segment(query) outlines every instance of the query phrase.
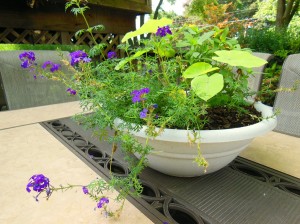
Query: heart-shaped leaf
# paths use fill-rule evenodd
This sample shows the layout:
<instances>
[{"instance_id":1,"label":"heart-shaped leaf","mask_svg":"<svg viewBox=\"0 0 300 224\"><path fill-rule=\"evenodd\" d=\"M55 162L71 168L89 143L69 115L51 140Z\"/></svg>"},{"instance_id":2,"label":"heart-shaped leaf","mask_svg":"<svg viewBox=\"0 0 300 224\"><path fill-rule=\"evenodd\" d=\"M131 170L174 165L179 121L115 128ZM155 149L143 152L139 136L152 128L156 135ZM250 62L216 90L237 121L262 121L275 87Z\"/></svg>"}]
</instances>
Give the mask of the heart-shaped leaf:
<instances>
[{"instance_id":1,"label":"heart-shaped leaf","mask_svg":"<svg viewBox=\"0 0 300 224\"><path fill-rule=\"evenodd\" d=\"M197 62L188 67L183 73L183 77L186 78L193 78L201 75L206 74L209 72L219 69L218 67L211 67L213 66L209 64L204 62Z\"/></svg>"},{"instance_id":2,"label":"heart-shaped leaf","mask_svg":"<svg viewBox=\"0 0 300 224\"><path fill-rule=\"evenodd\" d=\"M216 73L210 76L205 75L199 76L195 78L191 81L191 86L192 88L195 92L197 96L198 96L205 101L209 100L211 98L221 91L223 89L224 83L222 74Z\"/></svg>"},{"instance_id":3,"label":"heart-shaped leaf","mask_svg":"<svg viewBox=\"0 0 300 224\"><path fill-rule=\"evenodd\" d=\"M234 50L227 51L225 50L220 50L222 51L217 51L214 53L218 55L218 57L212 57L212 59L221 62L226 63L232 66L241 66L247 68L259 67L267 63L267 61L258 57L257 57L246 51Z\"/></svg>"}]
</instances>

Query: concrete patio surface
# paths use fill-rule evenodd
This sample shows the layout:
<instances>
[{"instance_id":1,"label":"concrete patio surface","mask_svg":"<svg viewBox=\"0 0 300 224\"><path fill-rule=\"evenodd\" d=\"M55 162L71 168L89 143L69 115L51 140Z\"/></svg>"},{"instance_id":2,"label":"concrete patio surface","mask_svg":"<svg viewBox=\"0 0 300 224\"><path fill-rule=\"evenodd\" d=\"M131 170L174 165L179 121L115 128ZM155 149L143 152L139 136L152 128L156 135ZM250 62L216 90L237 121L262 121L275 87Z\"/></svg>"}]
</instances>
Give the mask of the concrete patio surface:
<instances>
[{"instance_id":1,"label":"concrete patio surface","mask_svg":"<svg viewBox=\"0 0 300 224\"><path fill-rule=\"evenodd\" d=\"M78 102L66 103L12 111L0 112L0 203L1 207L0 218L0 224L34 224L38 223L49 224L71 224L128 223L153 223L127 200L120 219L111 219L107 218L101 213L99 209L94 210L97 204L87 196L83 194L81 188L63 192L55 192L47 202L42 196L37 203L33 197L33 194L27 193L26 186L30 177L34 174L43 174L49 178L52 185L56 186L69 184L87 184L92 180L100 177L78 158L37 122L70 116L81 111ZM117 192L111 192L111 197L115 196ZM114 204L115 209L118 204ZM110 204L114 203L112 199Z\"/></svg>"},{"instance_id":2,"label":"concrete patio surface","mask_svg":"<svg viewBox=\"0 0 300 224\"><path fill-rule=\"evenodd\" d=\"M55 192L48 202L41 197L39 203L33 199L32 194L27 193L25 188L29 178L34 174L42 173L50 178L51 184L57 186L60 184L86 184L99 176L71 152L53 136L38 123L44 121L59 118L67 117L80 112L81 110L78 102L66 103L46 106L12 111L6 111L0 112L0 201L1 208L0 217L0 223L7 224L33 224L37 223L50 224L58 223L59 224L69 223L76 224L83 223L87 224L100 223L122 223L126 224L141 223L145 224L153 223L127 200L120 219L109 219L104 217L98 209L94 210L96 204L87 196L82 193L81 189L68 191L63 193L59 192ZM241 155L244 157L293 176L300 178L300 138L293 137L273 132L254 140L252 144ZM113 196L117 192L112 192Z\"/></svg>"},{"instance_id":3,"label":"concrete patio surface","mask_svg":"<svg viewBox=\"0 0 300 224\"><path fill-rule=\"evenodd\" d=\"M299 138L276 132L270 132L265 135L255 138L245 151L244 151L239 155L245 158L256 162L263 165L295 177L300 178L300 138Z\"/></svg>"}]
</instances>

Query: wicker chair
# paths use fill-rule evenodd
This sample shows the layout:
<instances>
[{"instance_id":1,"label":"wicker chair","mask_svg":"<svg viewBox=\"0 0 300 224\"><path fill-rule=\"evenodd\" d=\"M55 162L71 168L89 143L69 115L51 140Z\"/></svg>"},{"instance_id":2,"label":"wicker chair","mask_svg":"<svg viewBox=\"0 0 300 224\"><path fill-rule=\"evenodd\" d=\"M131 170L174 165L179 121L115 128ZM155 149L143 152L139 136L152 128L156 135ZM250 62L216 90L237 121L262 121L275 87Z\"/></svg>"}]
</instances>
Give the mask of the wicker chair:
<instances>
[{"instance_id":1,"label":"wicker chair","mask_svg":"<svg viewBox=\"0 0 300 224\"><path fill-rule=\"evenodd\" d=\"M26 108L73 101L78 100L78 97L69 96L66 91L66 87L62 84L58 82L44 78L38 78L35 80L30 72L20 67L21 62L19 59L19 54L25 51L15 50L17 51L0 51L0 77L1 79L7 106L9 110ZM35 50L34 52L36 56L36 61L39 67L44 62L48 60L58 63L62 60L57 51ZM65 57L68 57L69 52L62 52ZM64 70L64 72L69 72L71 71Z\"/></svg>"},{"instance_id":2,"label":"wicker chair","mask_svg":"<svg viewBox=\"0 0 300 224\"><path fill-rule=\"evenodd\" d=\"M241 155L243 157L264 165L270 167L276 167L276 169L284 173L292 175L300 178L300 162L299 164L300 152L299 148L300 146L300 87L294 91L290 92L278 92L275 101L274 108L281 110L277 117L278 123L274 131L255 139ZM298 81L300 81L300 54L295 54L287 57L283 65L279 86L282 88L290 88Z\"/></svg>"},{"instance_id":3,"label":"wicker chair","mask_svg":"<svg viewBox=\"0 0 300 224\"><path fill-rule=\"evenodd\" d=\"M266 63L265 65L259 67L253 68L253 75L248 78L248 86L250 89L251 90L256 92L260 90L261 88L262 81L263 77L263 73L266 67ZM269 62L274 56L274 55L267 53L253 52L253 55L261 58Z\"/></svg>"},{"instance_id":4,"label":"wicker chair","mask_svg":"<svg viewBox=\"0 0 300 224\"><path fill-rule=\"evenodd\" d=\"M300 137L300 54L294 54L288 56L283 64L282 71L279 84L279 88L290 88L298 84L298 88L295 90L290 92L282 91L278 92L275 99L274 108L280 110L278 117L278 124L275 131L294 136Z\"/></svg>"}]
</instances>

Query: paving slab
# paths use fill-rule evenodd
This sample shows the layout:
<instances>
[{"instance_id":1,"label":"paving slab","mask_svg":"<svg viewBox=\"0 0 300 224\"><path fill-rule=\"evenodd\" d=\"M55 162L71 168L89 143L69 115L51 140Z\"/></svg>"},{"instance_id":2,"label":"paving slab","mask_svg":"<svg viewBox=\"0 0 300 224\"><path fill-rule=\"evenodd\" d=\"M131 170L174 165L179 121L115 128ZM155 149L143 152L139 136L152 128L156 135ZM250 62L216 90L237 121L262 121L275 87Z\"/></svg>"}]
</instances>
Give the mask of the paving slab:
<instances>
[{"instance_id":1,"label":"paving slab","mask_svg":"<svg viewBox=\"0 0 300 224\"><path fill-rule=\"evenodd\" d=\"M8 129L0 131L0 187L1 191L0 198L1 211L0 216L0 223L18 224L23 223L33 224L36 223L51 224L58 223L86 224L101 223L141 223L146 224L153 223L127 200L120 219L109 219L104 217L98 209L94 210L96 204L88 197L82 193L81 189L62 193L56 191L47 202L43 197L39 202L35 201L31 194L27 193L26 186L28 180L32 175L41 173L50 178L51 184L57 186L60 184L86 184L99 176L66 148L42 127L38 124L32 124Z\"/></svg>"},{"instance_id":2,"label":"paving slab","mask_svg":"<svg viewBox=\"0 0 300 224\"><path fill-rule=\"evenodd\" d=\"M30 124L36 123L48 120L59 118L72 116L75 114L82 112L79 101L63 103L49 105L16 110L2 111L0 113L0 130L3 129L15 127Z\"/></svg>"},{"instance_id":3,"label":"paving slab","mask_svg":"<svg viewBox=\"0 0 300 224\"><path fill-rule=\"evenodd\" d=\"M298 178L300 178L300 138L276 132L270 132L265 135L255 138L252 143L248 146L246 150L241 153L240 156L266 166Z\"/></svg>"}]
</instances>

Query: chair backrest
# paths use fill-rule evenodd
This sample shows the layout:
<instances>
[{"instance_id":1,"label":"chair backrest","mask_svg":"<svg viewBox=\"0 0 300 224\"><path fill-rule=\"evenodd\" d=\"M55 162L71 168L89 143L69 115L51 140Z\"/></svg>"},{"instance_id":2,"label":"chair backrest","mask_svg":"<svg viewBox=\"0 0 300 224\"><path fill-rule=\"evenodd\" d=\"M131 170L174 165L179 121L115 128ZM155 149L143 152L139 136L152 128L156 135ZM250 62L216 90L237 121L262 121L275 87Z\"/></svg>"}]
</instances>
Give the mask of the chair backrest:
<instances>
[{"instance_id":1,"label":"chair backrest","mask_svg":"<svg viewBox=\"0 0 300 224\"><path fill-rule=\"evenodd\" d=\"M6 102L9 110L33 107L46 105L67 102L78 100L78 96L71 96L66 93L66 86L59 82L39 77L35 80L32 74L26 69L21 68L21 62L18 55L25 51L17 50L14 51L0 51L0 81L2 81ZM55 63L61 63L61 57L57 51L37 50L32 52L34 52L36 56L36 61L38 66L41 66L45 61L49 60ZM67 58L69 53L67 52L61 52ZM71 72L64 68L64 72L70 73Z\"/></svg>"},{"instance_id":2,"label":"chair backrest","mask_svg":"<svg viewBox=\"0 0 300 224\"><path fill-rule=\"evenodd\" d=\"M287 134L300 137L300 84L295 91L289 92L281 91L277 93L274 105L274 108L280 110L280 114L278 116L278 122L277 126L274 131L276 131ZM285 60L283 66L279 84L279 88L290 88L294 86L296 82L300 82L300 54L294 54L288 56Z\"/></svg>"},{"instance_id":3,"label":"chair backrest","mask_svg":"<svg viewBox=\"0 0 300 224\"><path fill-rule=\"evenodd\" d=\"M253 68L253 75L251 75L248 79L248 86L252 92L253 91L256 92L260 90L261 88L262 81L263 77L263 73L265 69L267 64L264 65L259 67ZM252 54L269 62L274 56L274 55L267 53L253 52Z\"/></svg>"}]
</instances>

